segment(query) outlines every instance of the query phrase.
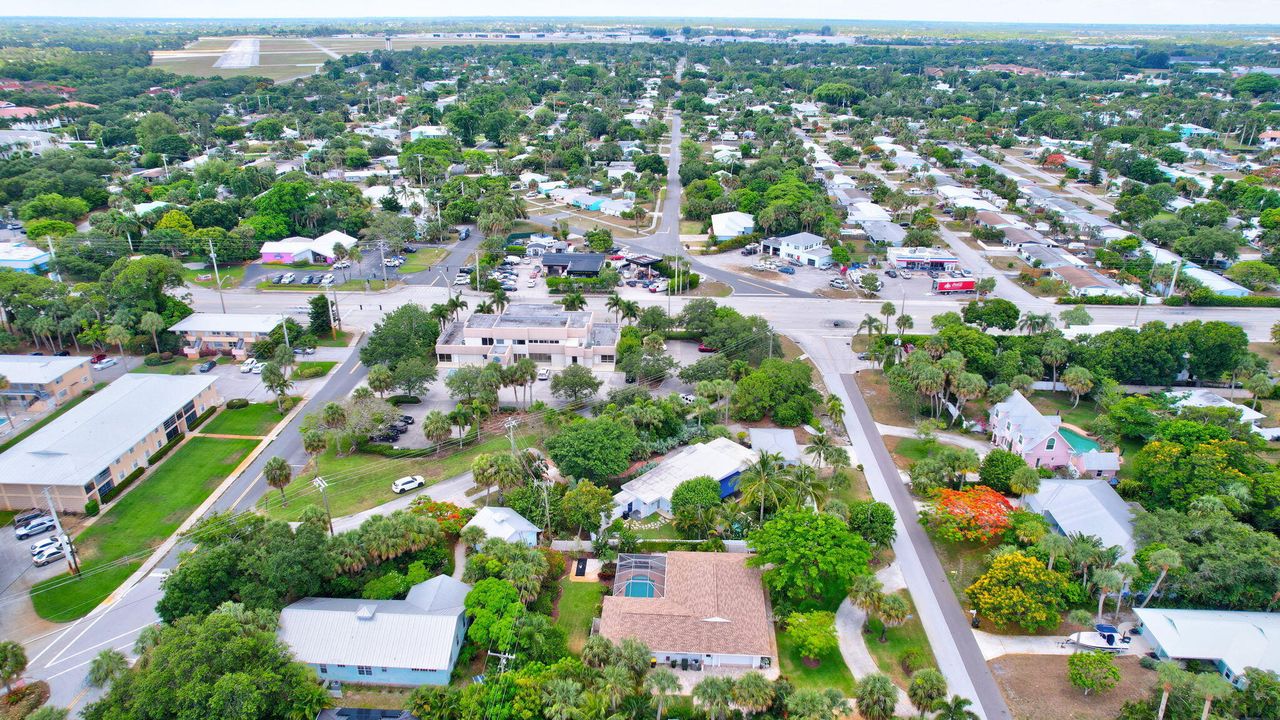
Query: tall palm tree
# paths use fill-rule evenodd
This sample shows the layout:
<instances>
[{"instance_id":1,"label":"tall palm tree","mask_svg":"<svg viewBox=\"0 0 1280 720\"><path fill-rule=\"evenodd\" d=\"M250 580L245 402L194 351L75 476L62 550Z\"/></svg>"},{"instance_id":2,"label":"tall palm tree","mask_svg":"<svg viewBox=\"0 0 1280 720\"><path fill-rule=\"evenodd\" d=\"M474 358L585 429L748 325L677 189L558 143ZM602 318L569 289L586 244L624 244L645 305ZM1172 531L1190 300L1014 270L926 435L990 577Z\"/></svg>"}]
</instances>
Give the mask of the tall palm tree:
<instances>
[{"instance_id":1,"label":"tall palm tree","mask_svg":"<svg viewBox=\"0 0 1280 720\"><path fill-rule=\"evenodd\" d=\"M119 355L122 361L124 357L123 343L132 340L132 334L124 327L118 324L114 324L107 328L102 339L109 344L117 344L119 351Z\"/></svg>"},{"instance_id":2,"label":"tall palm tree","mask_svg":"<svg viewBox=\"0 0 1280 720\"><path fill-rule=\"evenodd\" d=\"M877 610L877 615L881 622L882 629L879 639L880 643L887 643L887 629L891 627L897 627L907 620L911 608L902 596L895 594L887 594L882 599Z\"/></svg>"},{"instance_id":3,"label":"tall palm tree","mask_svg":"<svg viewBox=\"0 0 1280 720\"><path fill-rule=\"evenodd\" d=\"M582 700L582 688L580 684L570 679L554 679L547 683L543 691L544 711L548 720L575 720L579 714L579 710Z\"/></svg>"},{"instance_id":4,"label":"tall palm tree","mask_svg":"<svg viewBox=\"0 0 1280 720\"><path fill-rule=\"evenodd\" d=\"M972 706L972 700L956 695L947 700L938 700L931 708L934 713L934 720L980 720L979 716L968 708Z\"/></svg>"},{"instance_id":5,"label":"tall palm tree","mask_svg":"<svg viewBox=\"0 0 1280 720\"><path fill-rule=\"evenodd\" d=\"M924 668L912 674L907 691L908 697L911 702L920 712L920 717L925 718L928 710L938 701L946 697L947 684L944 676L937 670L933 668Z\"/></svg>"},{"instance_id":6,"label":"tall palm tree","mask_svg":"<svg viewBox=\"0 0 1280 720\"><path fill-rule=\"evenodd\" d=\"M1143 600L1140 607L1145 608L1150 600L1158 591L1168 572L1173 569L1181 567L1182 561L1180 554L1172 548L1161 548L1151 553L1146 559L1148 570L1159 570L1159 575Z\"/></svg>"},{"instance_id":7,"label":"tall palm tree","mask_svg":"<svg viewBox=\"0 0 1280 720\"><path fill-rule=\"evenodd\" d=\"M640 303L634 300L624 300L619 311L622 320L634 323L640 317L641 311Z\"/></svg>"},{"instance_id":8,"label":"tall palm tree","mask_svg":"<svg viewBox=\"0 0 1280 720\"><path fill-rule=\"evenodd\" d=\"M743 503L748 504L759 504L759 520L763 524L766 505L777 507L785 503L789 495L788 488L783 476L781 455L777 453L762 452L756 462L747 468L739 477L739 486Z\"/></svg>"},{"instance_id":9,"label":"tall palm tree","mask_svg":"<svg viewBox=\"0 0 1280 720\"><path fill-rule=\"evenodd\" d=\"M736 680L733 690L733 701L746 712L748 716L768 709L775 697L773 684L760 673L755 671L751 671L744 674Z\"/></svg>"},{"instance_id":10,"label":"tall palm tree","mask_svg":"<svg viewBox=\"0 0 1280 720\"><path fill-rule=\"evenodd\" d=\"M677 693L681 687L679 679L670 669L663 667L658 667L647 675L644 682L644 687L655 699L657 715L655 720L662 720L666 696Z\"/></svg>"},{"instance_id":11,"label":"tall palm tree","mask_svg":"<svg viewBox=\"0 0 1280 720\"><path fill-rule=\"evenodd\" d=\"M1056 559L1066 554L1070 551L1072 544L1068 537L1052 532L1046 534L1037 542L1037 546L1049 555L1047 566L1048 570L1052 570Z\"/></svg>"},{"instance_id":12,"label":"tall palm tree","mask_svg":"<svg viewBox=\"0 0 1280 720\"><path fill-rule=\"evenodd\" d=\"M618 664L605 666L601 672L600 689L609 702L611 711L616 711L619 702L626 696L633 686L631 673L625 666ZM535 588L534 597L538 594Z\"/></svg>"},{"instance_id":13,"label":"tall palm tree","mask_svg":"<svg viewBox=\"0 0 1280 720\"><path fill-rule=\"evenodd\" d=\"M312 429L306 431L301 434L301 439L303 448L308 457L308 467L315 465L318 455L324 451L328 445L328 439L322 431Z\"/></svg>"},{"instance_id":14,"label":"tall palm tree","mask_svg":"<svg viewBox=\"0 0 1280 720\"><path fill-rule=\"evenodd\" d=\"M101 688L123 676L129 670L129 662L125 655L118 650L109 648L101 651L90 663L87 680L92 687Z\"/></svg>"},{"instance_id":15,"label":"tall palm tree","mask_svg":"<svg viewBox=\"0 0 1280 720\"><path fill-rule=\"evenodd\" d=\"M869 617L879 609L881 603L884 598L883 585L874 575L868 574L864 575L855 575L850 581L848 597L852 605L862 610ZM864 622L862 631L869 632L869 626Z\"/></svg>"},{"instance_id":16,"label":"tall palm tree","mask_svg":"<svg viewBox=\"0 0 1280 720\"><path fill-rule=\"evenodd\" d=\"M824 402L826 411L833 423L837 428L842 426L845 413L845 408L841 399L837 396L833 394L828 394Z\"/></svg>"},{"instance_id":17,"label":"tall palm tree","mask_svg":"<svg viewBox=\"0 0 1280 720\"><path fill-rule=\"evenodd\" d=\"M708 676L697 683L693 689L692 694L694 700L707 714L713 720L723 720L731 706L733 699L734 682L731 678L724 676Z\"/></svg>"},{"instance_id":18,"label":"tall palm tree","mask_svg":"<svg viewBox=\"0 0 1280 720\"><path fill-rule=\"evenodd\" d=\"M558 303L567 311L579 311L585 308L587 304L587 300L580 290L574 288L567 293Z\"/></svg>"},{"instance_id":19,"label":"tall palm tree","mask_svg":"<svg viewBox=\"0 0 1280 720\"><path fill-rule=\"evenodd\" d=\"M888 720L893 717L899 692L897 687L888 676L878 673L874 673L864 677L856 686L854 695L859 714L865 720Z\"/></svg>"},{"instance_id":20,"label":"tall palm tree","mask_svg":"<svg viewBox=\"0 0 1280 720\"><path fill-rule=\"evenodd\" d=\"M424 417L422 425L424 436L435 445L438 456L444 442L451 435L452 427L446 414L438 410L433 410Z\"/></svg>"},{"instance_id":21,"label":"tall palm tree","mask_svg":"<svg viewBox=\"0 0 1280 720\"><path fill-rule=\"evenodd\" d=\"M489 301L497 313L502 313L509 303L509 297L504 289L498 288L492 292Z\"/></svg>"},{"instance_id":22,"label":"tall palm tree","mask_svg":"<svg viewBox=\"0 0 1280 720\"><path fill-rule=\"evenodd\" d=\"M154 312L147 312L142 315L139 321L139 328L145 332L151 334L156 353L160 353L160 347L158 341L158 332L167 328L167 323L162 315Z\"/></svg>"},{"instance_id":23,"label":"tall palm tree","mask_svg":"<svg viewBox=\"0 0 1280 720\"><path fill-rule=\"evenodd\" d=\"M1092 574L1092 580L1097 589L1099 598L1097 614L1097 621L1101 622L1103 618L1103 608L1106 599L1111 592L1119 592L1123 585L1123 576L1118 570L1110 568L1095 569Z\"/></svg>"},{"instance_id":24,"label":"tall palm tree","mask_svg":"<svg viewBox=\"0 0 1280 720\"><path fill-rule=\"evenodd\" d=\"M816 508L820 508L828 494L828 488L819 477L815 469L807 465L799 464L791 467L787 475L787 481L791 488L791 500L798 506L810 506Z\"/></svg>"},{"instance_id":25,"label":"tall palm tree","mask_svg":"<svg viewBox=\"0 0 1280 720\"><path fill-rule=\"evenodd\" d=\"M608 296L606 303L606 309L615 312L615 322L620 322L620 314L623 303L625 302L618 292L614 291Z\"/></svg>"},{"instance_id":26,"label":"tall palm tree","mask_svg":"<svg viewBox=\"0 0 1280 720\"><path fill-rule=\"evenodd\" d=\"M283 489L292 481L292 471L288 463L284 458L277 456L269 459L263 467L263 476L269 486L279 490L283 506L287 506L287 498Z\"/></svg>"}]
</instances>

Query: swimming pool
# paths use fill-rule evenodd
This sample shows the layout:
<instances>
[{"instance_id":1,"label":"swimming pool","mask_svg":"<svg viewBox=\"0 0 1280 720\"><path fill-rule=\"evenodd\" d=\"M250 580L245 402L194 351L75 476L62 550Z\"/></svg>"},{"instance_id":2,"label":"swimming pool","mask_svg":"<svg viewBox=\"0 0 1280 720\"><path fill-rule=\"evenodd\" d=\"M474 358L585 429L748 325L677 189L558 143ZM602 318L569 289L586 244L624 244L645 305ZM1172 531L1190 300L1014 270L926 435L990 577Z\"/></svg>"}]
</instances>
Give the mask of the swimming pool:
<instances>
[{"instance_id":1,"label":"swimming pool","mask_svg":"<svg viewBox=\"0 0 1280 720\"><path fill-rule=\"evenodd\" d=\"M649 576L640 574L634 576L628 580L624 588L624 595L628 597L651 598L655 596L655 588L653 580Z\"/></svg>"},{"instance_id":2,"label":"swimming pool","mask_svg":"<svg viewBox=\"0 0 1280 720\"><path fill-rule=\"evenodd\" d=\"M1097 451L1101 448L1097 442L1074 431L1069 428L1064 427L1060 427L1059 432L1066 441L1076 453L1084 453L1092 451Z\"/></svg>"}]
</instances>

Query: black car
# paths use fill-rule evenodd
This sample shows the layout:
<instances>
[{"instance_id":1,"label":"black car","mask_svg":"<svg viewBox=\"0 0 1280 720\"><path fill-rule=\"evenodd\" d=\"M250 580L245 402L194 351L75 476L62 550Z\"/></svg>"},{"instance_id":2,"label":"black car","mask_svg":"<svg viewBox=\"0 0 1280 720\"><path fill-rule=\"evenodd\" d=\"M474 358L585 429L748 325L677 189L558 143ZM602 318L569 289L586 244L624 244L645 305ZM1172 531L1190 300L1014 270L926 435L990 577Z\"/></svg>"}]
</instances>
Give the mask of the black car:
<instances>
[{"instance_id":1,"label":"black car","mask_svg":"<svg viewBox=\"0 0 1280 720\"><path fill-rule=\"evenodd\" d=\"M411 416L407 415L400 415L399 421L407 425L412 425L415 423L415 419Z\"/></svg>"},{"instance_id":2,"label":"black car","mask_svg":"<svg viewBox=\"0 0 1280 720\"><path fill-rule=\"evenodd\" d=\"M281 284L284 276L283 274L277 274L271 280L272 284Z\"/></svg>"},{"instance_id":3,"label":"black car","mask_svg":"<svg viewBox=\"0 0 1280 720\"><path fill-rule=\"evenodd\" d=\"M893 278L897 278L898 274L896 270L890 269L885 271L886 276Z\"/></svg>"},{"instance_id":4,"label":"black car","mask_svg":"<svg viewBox=\"0 0 1280 720\"><path fill-rule=\"evenodd\" d=\"M419 250L415 247L411 246L406 246L402 249L404 253L413 254Z\"/></svg>"},{"instance_id":5,"label":"black car","mask_svg":"<svg viewBox=\"0 0 1280 720\"><path fill-rule=\"evenodd\" d=\"M928 271L927 273L928 277L932 278L933 279L937 279L941 276L940 275L937 271Z\"/></svg>"},{"instance_id":6,"label":"black car","mask_svg":"<svg viewBox=\"0 0 1280 720\"><path fill-rule=\"evenodd\" d=\"M197 368L200 373L206 373L212 370L216 366L216 362L212 360L208 360L200 364Z\"/></svg>"},{"instance_id":7,"label":"black car","mask_svg":"<svg viewBox=\"0 0 1280 720\"><path fill-rule=\"evenodd\" d=\"M71 355L70 351L66 350L61 350L54 354L58 357L67 357Z\"/></svg>"}]
</instances>

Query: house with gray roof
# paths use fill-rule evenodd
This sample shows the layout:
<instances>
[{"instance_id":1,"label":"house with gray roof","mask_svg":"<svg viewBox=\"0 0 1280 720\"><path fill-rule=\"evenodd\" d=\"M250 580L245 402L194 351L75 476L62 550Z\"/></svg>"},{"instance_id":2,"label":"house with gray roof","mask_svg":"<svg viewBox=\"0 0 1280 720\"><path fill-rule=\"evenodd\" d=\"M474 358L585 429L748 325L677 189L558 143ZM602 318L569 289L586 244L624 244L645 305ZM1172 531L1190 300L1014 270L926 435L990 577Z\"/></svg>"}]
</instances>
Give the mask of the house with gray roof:
<instances>
[{"instance_id":1,"label":"house with gray roof","mask_svg":"<svg viewBox=\"0 0 1280 720\"><path fill-rule=\"evenodd\" d=\"M504 507L487 506L479 509L476 514L463 528L478 527L485 533L486 538L494 538L508 542L533 546L537 544L540 529L515 510Z\"/></svg>"},{"instance_id":2,"label":"house with gray roof","mask_svg":"<svg viewBox=\"0 0 1280 720\"><path fill-rule=\"evenodd\" d=\"M1057 416L1044 416L1019 391L1014 391L1005 401L998 403L991 408L989 422L993 445L1018 454L1032 466L1055 468L1067 466L1071 449L1059 431L1061 419Z\"/></svg>"},{"instance_id":3,"label":"house with gray roof","mask_svg":"<svg viewBox=\"0 0 1280 720\"><path fill-rule=\"evenodd\" d=\"M1135 548L1133 536L1133 508L1122 499L1105 479L1066 479L1056 478L1042 480L1038 492L1023 498L1022 503L1029 510L1045 517L1052 529L1063 535L1080 535L1097 537L1105 547L1119 546L1122 550L1120 560L1132 559Z\"/></svg>"},{"instance_id":4,"label":"house with gray roof","mask_svg":"<svg viewBox=\"0 0 1280 720\"><path fill-rule=\"evenodd\" d=\"M444 574L414 586L404 600L377 600L326 598L304 598L282 609L277 636L290 647L296 659L312 668L322 680L382 685L416 686L448 684L466 633L465 598L471 587Z\"/></svg>"}]
</instances>

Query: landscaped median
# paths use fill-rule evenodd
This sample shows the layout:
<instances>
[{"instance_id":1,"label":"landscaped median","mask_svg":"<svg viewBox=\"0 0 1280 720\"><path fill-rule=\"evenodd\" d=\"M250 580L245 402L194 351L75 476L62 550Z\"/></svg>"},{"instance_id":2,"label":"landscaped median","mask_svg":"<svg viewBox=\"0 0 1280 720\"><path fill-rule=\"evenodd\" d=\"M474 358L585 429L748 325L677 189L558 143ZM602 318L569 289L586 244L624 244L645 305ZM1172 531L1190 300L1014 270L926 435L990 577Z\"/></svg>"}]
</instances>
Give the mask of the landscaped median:
<instances>
[{"instance_id":1,"label":"landscaped median","mask_svg":"<svg viewBox=\"0 0 1280 720\"><path fill-rule=\"evenodd\" d=\"M141 565L148 553L175 532L181 524L232 472L258 443L257 439L234 439L193 437L171 454L149 477L144 478L75 539L82 571L78 578L62 574L33 586L31 596L35 610L44 619L56 622L67 622L84 616L105 599Z\"/></svg>"}]
</instances>

